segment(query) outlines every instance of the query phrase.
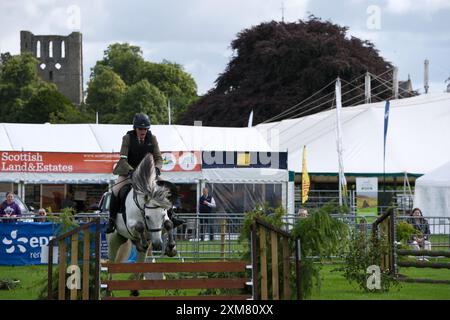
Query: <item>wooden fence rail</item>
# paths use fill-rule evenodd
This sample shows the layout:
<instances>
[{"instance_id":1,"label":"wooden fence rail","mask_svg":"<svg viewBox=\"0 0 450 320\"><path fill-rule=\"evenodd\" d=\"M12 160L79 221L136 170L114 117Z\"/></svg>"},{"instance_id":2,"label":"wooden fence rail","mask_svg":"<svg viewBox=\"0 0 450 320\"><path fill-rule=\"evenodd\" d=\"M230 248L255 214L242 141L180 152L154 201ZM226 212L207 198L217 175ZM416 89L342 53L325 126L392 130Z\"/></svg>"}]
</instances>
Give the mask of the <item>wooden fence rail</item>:
<instances>
[{"instance_id":1,"label":"wooden fence rail","mask_svg":"<svg viewBox=\"0 0 450 320\"><path fill-rule=\"evenodd\" d=\"M107 288L108 295L102 299L109 300L131 300L135 299L142 300L219 300L241 300L250 299L251 295L242 293L214 295L181 296L157 296L151 292L149 296L131 297L115 297L111 296L112 291L125 290L163 290L186 289L246 289L249 279L245 277L238 277L229 275L233 272L245 273L247 268L248 263L241 261L221 261L219 262L186 262L182 263L178 262L158 263L112 263L102 264L102 268L106 269L111 279L113 274L125 274L162 273L166 274L173 273L195 273L194 277L184 274L178 279L165 279L149 280L145 279L123 280L107 280L102 284ZM225 273L220 277L206 278L197 274L206 272L219 273Z\"/></svg>"}]
</instances>

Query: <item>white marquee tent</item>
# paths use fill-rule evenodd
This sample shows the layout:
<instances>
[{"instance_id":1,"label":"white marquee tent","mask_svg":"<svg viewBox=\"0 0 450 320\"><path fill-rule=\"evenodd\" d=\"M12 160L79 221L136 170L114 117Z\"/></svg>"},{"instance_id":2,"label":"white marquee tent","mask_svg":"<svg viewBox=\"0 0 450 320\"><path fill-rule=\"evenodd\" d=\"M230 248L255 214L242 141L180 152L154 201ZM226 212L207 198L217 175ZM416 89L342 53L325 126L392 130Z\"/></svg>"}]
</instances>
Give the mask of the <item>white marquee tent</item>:
<instances>
[{"instance_id":1,"label":"white marquee tent","mask_svg":"<svg viewBox=\"0 0 450 320\"><path fill-rule=\"evenodd\" d=\"M390 105L390 110L386 149L386 173L395 174L402 174L406 172L412 174L425 174L438 167L450 160L450 93L430 94L398 100L391 100ZM306 145L307 168L310 173L321 174L338 173L338 163L336 141L336 110L334 109L300 118L265 124L255 126L267 139L272 148L277 148L283 151L288 151L288 158L289 170L301 173L303 145ZM345 174L383 174L383 135L385 102L374 103L342 108L343 159Z\"/></svg>"},{"instance_id":2,"label":"white marquee tent","mask_svg":"<svg viewBox=\"0 0 450 320\"><path fill-rule=\"evenodd\" d=\"M422 176L416 180L415 188L414 207L420 208L424 216L429 216L450 217L450 161L442 166Z\"/></svg>"},{"instance_id":3,"label":"white marquee tent","mask_svg":"<svg viewBox=\"0 0 450 320\"><path fill-rule=\"evenodd\" d=\"M132 130L132 125L80 124L31 124L1 123L0 128L0 152L9 151L19 151L89 153L119 152L123 136L128 130ZM272 151L262 135L254 128L225 128L194 126L168 125L152 125L151 130L157 137L161 151L252 151L265 152ZM31 183L69 183L108 182L113 178L113 174L65 174L0 172L0 181L9 181L13 182L24 181ZM175 182L189 182L193 183L201 177L200 172L164 172L165 178ZM272 176L274 181L280 178L279 171L277 175Z\"/></svg>"},{"instance_id":4,"label":"white marquee tent","mask_svg":"<svg viewBox=\"0 0 450 320\"><path fill-rule=\"evenodd\" d=\"M39 152L86 153L118 153L120 149L123 135L128 131L133 129L131 125L80 124L19 124L1 123L0 128L0 157L10 151ZM266 140L256 128L227 128L173 125L152 125L151 129L153 134L157 136L159 146L162 152L197 151L264 152L277 151L270 148ZM292 201L288 201L288 185L289 175L287 169L269 168L204 168L200 171L190 171L162 172L162 178L175 183L184 183L197 184L197 193L207 183L219 183L282 184L282 203L289 208ZM44 184L109 183L116 178L112 173L65 173L5 172L0 171L0 182L14 182L20 185L19 194L24 195L24 184Z\"/></svg>"}]
</instances>

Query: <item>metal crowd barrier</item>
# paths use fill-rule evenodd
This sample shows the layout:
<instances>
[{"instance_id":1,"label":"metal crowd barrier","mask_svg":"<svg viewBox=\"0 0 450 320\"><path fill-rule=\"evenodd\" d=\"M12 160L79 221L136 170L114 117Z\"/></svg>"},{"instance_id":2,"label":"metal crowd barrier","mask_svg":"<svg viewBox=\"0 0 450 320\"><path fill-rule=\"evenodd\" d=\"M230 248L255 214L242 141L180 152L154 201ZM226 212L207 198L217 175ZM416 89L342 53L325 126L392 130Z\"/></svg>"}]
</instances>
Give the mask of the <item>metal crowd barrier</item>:
<instances>
[{"instance_id":1,"label":"metal crowd barrier","mask_svg":"<svg viewBox=\"0 0 450 320\"><path fill-rule=\"evenodd\" d=\"M183 260L192 260L196 261L209 259L214 260L221 259L225 260L236 259L241 259L243 254L247 251L248 239L238 240L244 224L245 213L212 213L208 214L186 213L178 213L177 217L187 222L174 230L178 253L177 258ZM450 217L425 217L430 227L430 239L433 248L441 250L450 250ZM372 233L372 224L378 216L374 215L332 214L334 218L341 220L349 226L351 230L365 230L369 237ZM0 217L0 222L12 219L23 222L33 222L54 221L49 216L24 215L14 218ZM102 222L106 221L108 214L98 213L79 213L74 216L79 222L88 222L93 219L100 217ZM291 230L300 217L296 215L285 215L284 219L286 232ZM400 215L396 217L397 224L401 221L408 221L412 217ZM155 252L151 258L160 258L160 253Z\"/></svg>"}]
</instances>

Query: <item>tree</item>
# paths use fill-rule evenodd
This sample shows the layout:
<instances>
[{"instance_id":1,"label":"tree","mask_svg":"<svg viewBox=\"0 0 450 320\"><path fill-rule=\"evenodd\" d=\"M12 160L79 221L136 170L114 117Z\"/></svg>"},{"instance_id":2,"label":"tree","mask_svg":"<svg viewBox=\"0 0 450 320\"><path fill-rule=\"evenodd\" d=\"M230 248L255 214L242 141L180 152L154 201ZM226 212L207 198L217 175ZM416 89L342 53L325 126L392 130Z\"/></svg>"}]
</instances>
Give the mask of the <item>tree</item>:
<instances>
[{"instance_id":1,"label":"tree","mask_svg":"<svg viewBox=\"0 0 450 320\"><path fill-rule=\"evenodd\" d=\"M91 78L96 76L98 72L102 72L103 67L108 67L118 75L128 85L133 84L140 80L136 76L141 69L144 61L140 47L131 45L127 43L115 43L108 46L107 50L104 51L104 58L96 63L96 65L93 70Z\"/></svg>"},{"instance_id":2,"label":"tree","mask_svg":"<svg viewBox=\"0 0 450 320\"><path fill-rule=\"evenodd\" d=\"M173 122L176 122L179 115L186 111L187 107L197 100L197 86L192 76L184 71L181 65L167 61L163 61L162 63L157 63L145 62L138 77L140 79L145 79L156 87L170 100Z\"/></svg>"},{"instance_id":3,"label":"tree","mask_svg":"<svg viewBox=\"0 0 450 320\"><path fill-rule=\"evenodd\" d=\"M12 56L9 52L4 52L6 53L0 53L0 73L1 71L1 66L5 64Z\"/></svg>"},{"instance_id":4,"label":"tree","mask_svg":"<svg viewBox=\"0 0 450 320\"><path fill-rule=\"evenodd\" d=\"M20 91L27 86L35 84L38 80L36 67L38 62L31 54L27 54L12 56L5 54L1 55L2 64L0 78L0 83L3 89L8 91L10 98L20 95Z\"/></svg>"},{"instance_id":5,"label":"tree","mask_svg":"<svg viewBox=\"0 0 450 320\"><path fill-rule=\"evenodd\" d=\"M363 74L367 71L379 75L393 66L380 56L372 43L347 35L348 28L311 16L308 20L295 23L269 22L242 31L231 44L234 54L226 69L216 80L215 87L190 107L180 118L181 124L191 124L196 120L202 120L205 125L226 126L246 126L249 113L254 109L254 123L259 123L281 113L281 112L305 99L335 80L338 76L347 81ZM321 107L310 111L303 109L305 115L331 108L331 102L326 102ZM364 88L343 95L343 102L364 92ZM333 92L334 86L330 85L318 97ZM387 98L391 93L380 93L384 88L379 88L380 98ZM313 106L331 99L328 97L318 101ZM361 99L354 99L352 103L360 102ZM364 76L359 83L364 83Z\"/></svg>"},{"instance_id":6,"label":"tree","mask_svg":"<svg viewBox=\"0 0 450 320\"><path fill-rule=\"evenodd\" d=\"M57 120L64 123L78 121L82 122L86 119L75 106L64 96L58 91L56 85L42 81L37 74L37 67L38 61L29 54L25 54L12 56L6 53L1 55L0 92L0 122L17 122L42 123Z\"/></svg>"},{"instance_id":7,"label":"tree","mask_svg":"<svg viewBox=\"0 0 450 320\"><path fill-rule=\"evenodd\" d=\"M88 90L87 104L92 112L99 111L102 123L129 123L132 112L138 112L143 108L153 112L164 105L164 110L153 115L155 123L167 123L168 116L167 109L167 100L170 100L171 108L172 122L175 123L178 115L186 110L189 105L197 100L197 86L191 75L184 71L182 65L164 60L162 63L155 63L143 60L141 48L127 43L116 43L108 46L103 59L98 61L92 70ZM144 107L129 99L130 94L144 97L151 91L156 94L147 101L140 101ZM127 100L128 106L124 105L123 99ZM125 91L127 91L127 97L125 97ZM158 105L164 100L164 104ZM146 79L146 83L141 82ZM133 87L139 83L139 86Z\"/></svg>"},{"instance_id":8,"label":"tree","mask_svg":"<svg viewBox=\"0 0 450 320\"><path fill-rule=\"evenodd\" d=\"M118 114L114 117L113 122L118 123L129 124L132 120L135 114L141 112L148 114L152 124L167 124L168 115L166 106L167 104L165 96L161 93L159 89L144 79L129 87L126 91L119 107Z\"/></svg>"},{"instance_id":9,"label":"tree","mask_svg":"<svg viewBox=\"0 0 450 320\"><path fill-rule=\"evenodd\" d=\"M24 104L20 121L26 123L65 122L69 117L79 113L75 107L66 97L56 90L55 85L47 83L41 83L29 100Z\"/></svg>"},{"instance_id":10,"label":"tree","mask_svg":"<svg viewBox=\"0 0 450 320\"><path fill-rule=\"evenodd\" d=\"M95 77L90 80L88 86L88 95L86 101L90 109L94 112L99 112L102 122L109 122L119 110L119 105L123 98L127 87L121 77L108 67L102 66L97 68Z\"/></svg>"}]
</instances>

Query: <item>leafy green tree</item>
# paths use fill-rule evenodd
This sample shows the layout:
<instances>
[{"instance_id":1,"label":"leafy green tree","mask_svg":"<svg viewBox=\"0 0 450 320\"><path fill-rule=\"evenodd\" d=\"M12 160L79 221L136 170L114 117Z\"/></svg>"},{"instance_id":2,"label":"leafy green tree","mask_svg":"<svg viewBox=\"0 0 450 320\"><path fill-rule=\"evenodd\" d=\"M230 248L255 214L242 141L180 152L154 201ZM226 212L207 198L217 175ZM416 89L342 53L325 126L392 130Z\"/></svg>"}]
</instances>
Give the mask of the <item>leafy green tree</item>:
<instances>
[{"instance_id":1,"label":"leafy green tree","mask_svg":"<svg viewBox=\"0 0 450 320\"><path fill-rule=\"evenodd\" d=\"M102 66L97 68L96 75L95 77L91 79L88 85L88 95L86 101L90 109L94 112L99 112L99 116L102 123L109 122L119 110L119 106L127 89L127 87L121 77L108 67Z\"/></svg>"},{"instance_id":2,"label":"leafy green tree","mask_svg":"<svg viewBox=\"0 0 450 320\"><path fill-rule=\"evenodd\" d=\"M144 61L140 47L131 45L127 43L115 43L108 46L107 50L104 51L104 56L103 60L98 61L94 68L91 76L95 77L97 74L102 72L102 66L111 68L128 86L140 80L136 76L142 68Z\"/></svg>"},{"instance_id":3,"label":"leafy green tree","mask_svg":"<svg viewBox=\"0 0 450 320\"><path fill-rule=\"evenodd\" d=\"M133 118L134 115L139 112L143 112L149 115L152 124L167 124L168 117L167 108L167 102L165 97L158 88L151 84L146 80L144 79L129 87L126 91L120 104L118 113L113 122L118 123L129 124Z\"/></svg>"},{"instance_id":4,"label":"leafy green tree","mask_svg":"<svg viewBox=\"0 0 450 320\"><path fill-rule=\"evenodd\" d=\"M31 123L37 123L52 122L55 118L61 120L65 119L69 115L80 114L75 107L69 100L56 89L55 85L46 83L41 83L37 89L31 97L23 106L22 116L21 117L20 122Z\"/></svg>"},{"instance_id":5,"label":"leafy green tree","mask_svg":"<svg viewBox=\"0 0 450 320\"><path fill-rule=\"evenodd\" d=\"M186 111L187 107L197 100L197 86L192 76L184 71L181 65L167 61L163 61L162 63L157 63L145 62L138 76L139 79L145 79L156 87L170 100L173 122L177 121L178 116Z\"/></svg>"},{"instance_id":6,"label":"leafy green tree","mask_svg":"<svg viewBox=\"0 0 450 320\"><path fill-rule=\"evenodd\" d=\"M76 122L85 120L84 115L64 96L58 91L56 85L42 81L38 76L37 69L38 60L29 54L18 55L12 56L7 53L1 55L0 88L0 122L17 122L40 123L57 120L64 123L71 122Z\"/></svg>"},{"instance_id":7,"label":"leafy green tree","mask_svg":"<svg viewBox=\"0 0 450 320\"><path fill-rule=\"evenodd\" d=\"M6 53L0 53L0 74L1 72L1 66L7 62L12 56L9 52L4 52Z\"/></svg>"},{"instance_id":8,"label":"leafy green tree","mask_svg":"<svg viewBox=\"0 0 450 320\"><path fill-rule=\"evenodd\" d=\"M2 101L6 101L11 100L20 96L23 89L31 85L36 85L39 80L36 67L38 62L34 57L29 54L27 54L5 57L2 53L2 64L0 76L0 89L4 95L2 95Z\"/></svg>"},{"instance_id":9,"label":"leafy green tree","mask_svg":"<svg viewBox=\"0 0 450 320\"><path fill-rule=\"evenodd\" d=\"M91 112L99 111L102 123L129 123L129 116L134 112L148 109L150 113L155 111L156 102L160 103L164 98L164 111L152 115L154 123L167 123L167 101L170 99L172 122L176 123L179 115L185 112L188 106L197 101L197 86L191 75L184 71L182 65L164 60L161 64L143 60L141 48L127 43L113 43L105 50L103 59L97 62L91 73L91 77L88 87L88 94L87 103ZM146 96L148 90L153 90L156 96L147 101L134 102L124 96L125 91L130 95ZM141 84L131 90L132 86L137 84L144 80L148 81L146 85ZM124 98L130 104L126 106L121 102ZM149 89L147 84L151 85L152 89Z\"/></svg>"}]
</instances>

